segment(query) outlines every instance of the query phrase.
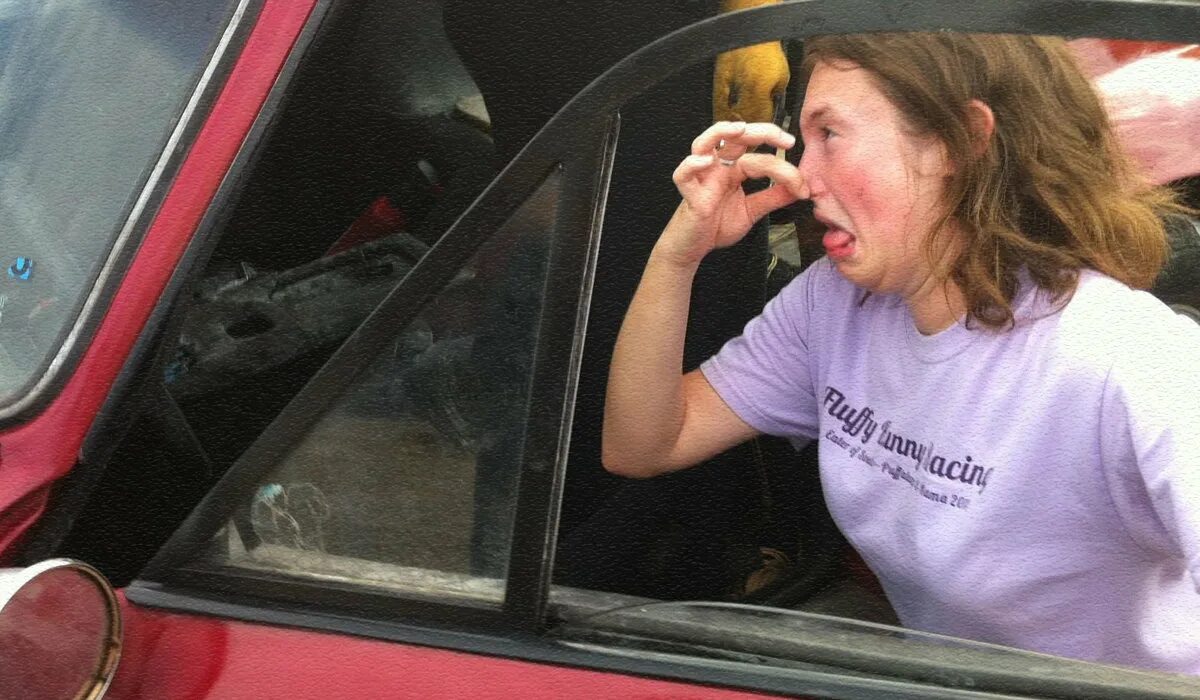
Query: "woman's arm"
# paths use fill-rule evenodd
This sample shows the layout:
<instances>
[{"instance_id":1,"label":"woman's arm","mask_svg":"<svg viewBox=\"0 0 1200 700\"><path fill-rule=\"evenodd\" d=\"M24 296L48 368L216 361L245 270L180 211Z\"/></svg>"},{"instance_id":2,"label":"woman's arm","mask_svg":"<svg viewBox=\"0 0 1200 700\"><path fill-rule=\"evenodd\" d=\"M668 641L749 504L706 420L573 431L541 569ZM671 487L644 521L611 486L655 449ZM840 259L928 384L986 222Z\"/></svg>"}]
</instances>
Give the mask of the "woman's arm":
<instances>
[{"instance_id":1,"label":"woman's arm","mask_svg":"<svg viewBox=\"0 0 1200 700\"><path fill-rule=\"evenodd\" d=\"M656 244L619 333L610 368L602 441L603 462L609 471L627 476L646 477L687 467L757 434L730 410L698 371L681 376L683 346L693 277L702 259L713 249L732 245L746 235L753 223L767 213L806 195L796 167L772 156L745 152L766 142L783 149L794 145L793 138L772 124L717 123L695 140L692 153L677 169L673 178L684 199ZM741 185L748 178L772 177L776 185L747 197Z\"/></svg>"}]
</instances>

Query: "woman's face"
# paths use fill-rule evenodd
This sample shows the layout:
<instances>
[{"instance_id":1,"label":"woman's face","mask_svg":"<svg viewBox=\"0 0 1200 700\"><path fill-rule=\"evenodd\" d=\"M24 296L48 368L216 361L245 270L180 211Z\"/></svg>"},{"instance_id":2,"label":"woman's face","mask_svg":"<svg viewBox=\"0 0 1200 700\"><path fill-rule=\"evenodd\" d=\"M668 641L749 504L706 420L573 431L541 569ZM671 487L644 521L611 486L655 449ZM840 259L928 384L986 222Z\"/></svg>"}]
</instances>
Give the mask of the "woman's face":
<instances>
[{"instance_id":1,"label":"woman's face","mask_svg":"<svg viewBox=\"0 0 1200 700\"><path fill-rule=\"evenodd\" d=\"M805 146L799 169L805 180L817 219L826 229L823 240L826 251L842 275L858 286L878 293L896 293L908 298L920 291L929 279L930 266L923 252L923 244L942 209L945 178L949 173L944 147L937 139L915 136L896 107L879 91L870 73L852 63L817 63L811 75L801 114L801 135Z\"/></svg>"}]
</instances>

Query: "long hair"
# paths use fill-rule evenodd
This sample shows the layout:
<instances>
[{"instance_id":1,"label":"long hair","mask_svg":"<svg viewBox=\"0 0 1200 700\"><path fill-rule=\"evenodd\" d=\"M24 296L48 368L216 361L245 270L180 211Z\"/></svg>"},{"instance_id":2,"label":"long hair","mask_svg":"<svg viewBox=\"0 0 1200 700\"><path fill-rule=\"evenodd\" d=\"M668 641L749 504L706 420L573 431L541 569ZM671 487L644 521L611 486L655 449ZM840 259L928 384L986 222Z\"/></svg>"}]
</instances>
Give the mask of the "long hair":
<instances>
[{"instance_id":1,"label":"long hair","mask_svg":"<svg viewBox=\"0 0 1200 700\"><path fill-rule=\"evenodd\" d=\"M944 213L927 239L925 252L938 278L952 281L965 296L968 324L974 321L997 331L1011 326L1019 269L1026 268L1035 284L1060 305L1068 302L1082 268L1094 269L1136 288L1150 288L1167 259L1168 245L1162 215L1182 209L1171 190L1152 186L1136 172L1119 146L1102 103L1063 39L1045 37L952 33L879 33L814 37L805 43L801 79L806 81L816 63L848 62L867 70L917 134L940 138L955 169L946 182ZM971 126L969 104L976 98L989 106L995 118L994 133L984 145ZM947 225L952 220L963 237L957 255L948 256Z\"/></svg>"}]
</instances>

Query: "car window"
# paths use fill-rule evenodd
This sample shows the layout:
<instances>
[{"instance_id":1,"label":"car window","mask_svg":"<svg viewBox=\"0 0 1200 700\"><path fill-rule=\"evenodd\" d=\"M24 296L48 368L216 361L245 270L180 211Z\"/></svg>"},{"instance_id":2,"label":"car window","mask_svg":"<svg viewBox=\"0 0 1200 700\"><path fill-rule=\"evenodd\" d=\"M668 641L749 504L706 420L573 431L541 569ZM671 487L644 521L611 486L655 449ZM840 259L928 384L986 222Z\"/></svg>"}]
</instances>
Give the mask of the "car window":
<instances>
[{"instance_id":1,"label":"car window","mask_svg":"<svg viewBox=\"0 0 1200 700\"><path fill-rule=\"evenodd\" d=\"M346 391L333 398L311 428L261 477L236 497L235 513L196 565L229 567L415 593L501 601L512 535L517 477L521 462L533 356L560 177L554 173L408 327L398 329L382 353L364 365L360 375Z\"/></svg>"},{"instance_id":2,"label":"car window","mask_svg":"<svg viewBox=\"0 0 1200 700\"><path fill-rule=\"evenodd\" d=\"M8 0L0 4L0 382L0 404L9 404L34 380L58 350L120 235L144 184L151 175L210 54L237 4L236 0L150 2Z\"/></svg>"}]
</instances>

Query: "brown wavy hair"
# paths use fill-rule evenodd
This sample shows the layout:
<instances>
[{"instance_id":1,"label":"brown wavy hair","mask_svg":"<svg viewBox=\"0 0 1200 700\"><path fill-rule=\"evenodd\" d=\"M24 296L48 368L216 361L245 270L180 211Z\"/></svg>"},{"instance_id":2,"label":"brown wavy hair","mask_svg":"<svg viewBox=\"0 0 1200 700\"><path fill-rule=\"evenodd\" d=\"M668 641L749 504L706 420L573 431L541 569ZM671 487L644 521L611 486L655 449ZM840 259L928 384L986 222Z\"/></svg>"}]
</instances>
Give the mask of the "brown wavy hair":
<instances>
[{"instance_id":1,"label":"brown wavy hair","mask_svg":"<svg viewBox=\"0 0 1200 700\"><path fill-rule=\"evenodd\" d=\"M1182 209L1169 189L1151 186L1137 173L1120 147L1100 99L1063 39L1035 36L908 32L821 36L806 40L800 78L806 81L816 63L848 62L868 70L917 135L933 135L942 141L955 168L945 187L945 213L926 242L926 254L939 278L953 281L965 297L968 324L974 321L997 331L1011 327L1019 270L1025 266L1037 286L1063 305L1074 291L1080 269L1092 268L1136 288L1150 288L1167 259L1168 244L1162 216ZM984 148L969 119L969 105L976 98L989 106L995 116L994 132ZM947 226L953 219L962 233L961 249L956 256L945 256Z\"/></svg>"}]
</instances>

